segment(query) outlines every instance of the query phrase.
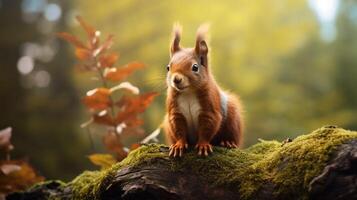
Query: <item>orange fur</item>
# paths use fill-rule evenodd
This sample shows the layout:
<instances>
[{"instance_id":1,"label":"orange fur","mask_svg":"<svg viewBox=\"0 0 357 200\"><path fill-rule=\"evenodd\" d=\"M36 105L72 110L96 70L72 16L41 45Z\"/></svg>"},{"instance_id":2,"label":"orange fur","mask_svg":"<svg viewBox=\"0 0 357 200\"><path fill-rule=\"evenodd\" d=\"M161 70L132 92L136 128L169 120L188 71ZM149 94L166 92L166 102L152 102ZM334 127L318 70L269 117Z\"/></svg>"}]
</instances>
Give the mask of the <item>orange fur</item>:
<instances>
[{"instance_id":1,"label":"orange fur","mask_svg":"<svg viewBox=\"0 0 357 200\"><path fill-rule=\"evenodd\" d=\"M206 28L200 27L197 33L196 40L196 44L194 48L182 48L179 44L181 36L181 29L174 28L174 36L170 50L171 59L168 67L169 71L167 76L168 92L166 102L166 108L167 114L165 118L164 125L165 132L168 140L171 145L170 150L170 156L181 156L184 149L189 145L195 145L200 155L208 155L212 150L211 145L220 145L228 147L237 147L242 144L243 130L242 108L239 99L232 94L224 92L227 96L227 111L224 117L222 113L220 92L222 92L211 74L208 59L208 48L205 37ZM194 71L194 66L198 66L198 72ZM198 113L191 113L198 111Z\"/></svg>"}]
</instances>

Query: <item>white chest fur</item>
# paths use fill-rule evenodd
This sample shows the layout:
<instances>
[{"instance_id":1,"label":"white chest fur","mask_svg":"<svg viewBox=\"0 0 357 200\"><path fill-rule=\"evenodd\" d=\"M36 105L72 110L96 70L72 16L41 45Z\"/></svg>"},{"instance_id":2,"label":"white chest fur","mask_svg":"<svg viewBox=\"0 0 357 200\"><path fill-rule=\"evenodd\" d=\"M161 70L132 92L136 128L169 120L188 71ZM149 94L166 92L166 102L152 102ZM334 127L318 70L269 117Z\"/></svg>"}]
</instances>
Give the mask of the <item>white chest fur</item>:
<instances>
[{"instance_id":1,"label":"white chest fur","mask_svg":"<svg viewBox=\"0 0 357 200\"><path fill-rule=\"evenodd\" d=\"M198 117L200 113L201 109L201 106L197 97L194 92L184 92L179 95L177 100L178 102L178 106L180 111L184 116L186 120L189 131L189 135L197 134L196 133L196 132L198 128Z\"/></svg>"}]
</instances>

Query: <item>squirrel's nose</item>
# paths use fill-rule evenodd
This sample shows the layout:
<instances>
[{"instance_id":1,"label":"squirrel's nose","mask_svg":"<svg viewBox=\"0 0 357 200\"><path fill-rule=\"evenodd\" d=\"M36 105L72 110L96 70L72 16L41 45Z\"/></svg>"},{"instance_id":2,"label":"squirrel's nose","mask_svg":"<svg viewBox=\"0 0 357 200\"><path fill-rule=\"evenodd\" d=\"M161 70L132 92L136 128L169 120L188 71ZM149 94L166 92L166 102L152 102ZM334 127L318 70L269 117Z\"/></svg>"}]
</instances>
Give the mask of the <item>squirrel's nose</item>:
<instances>
[{"instance_id":1,"label":"squirrel's nose","mask_svg":"<svg viewBox=\"0 0 357 200\"><path fill-rule=\"evenodd\" d=\"M176 76L174 79L174 83L176 84L180 84L182 82L182 78L180 78Z\"/></svg>"}]
</instances>

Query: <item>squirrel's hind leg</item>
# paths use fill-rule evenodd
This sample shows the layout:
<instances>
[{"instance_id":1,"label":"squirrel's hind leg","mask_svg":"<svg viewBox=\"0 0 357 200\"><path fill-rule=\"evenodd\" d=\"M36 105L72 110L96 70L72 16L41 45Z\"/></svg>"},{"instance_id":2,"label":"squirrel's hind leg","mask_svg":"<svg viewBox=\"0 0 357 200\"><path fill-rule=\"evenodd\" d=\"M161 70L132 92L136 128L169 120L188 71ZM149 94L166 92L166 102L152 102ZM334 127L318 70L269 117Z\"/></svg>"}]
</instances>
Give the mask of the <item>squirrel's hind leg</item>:
<instances>
[{"instance_id":1,"label":"squirrel's hind leg","mask_svg":"<svg viewBox=\"0 0 357 200\"><path fill-rule=\"evenodd\" d=\"M227 116L223 119L222 124L222 125L219 131L212 141L212 144L218 146L223 146L229 148L235 148L240 147L243 141L243 126L242 119L239 108L235 104L230 102L228 105L228 109Z\"/></svg>"}]
</instances>

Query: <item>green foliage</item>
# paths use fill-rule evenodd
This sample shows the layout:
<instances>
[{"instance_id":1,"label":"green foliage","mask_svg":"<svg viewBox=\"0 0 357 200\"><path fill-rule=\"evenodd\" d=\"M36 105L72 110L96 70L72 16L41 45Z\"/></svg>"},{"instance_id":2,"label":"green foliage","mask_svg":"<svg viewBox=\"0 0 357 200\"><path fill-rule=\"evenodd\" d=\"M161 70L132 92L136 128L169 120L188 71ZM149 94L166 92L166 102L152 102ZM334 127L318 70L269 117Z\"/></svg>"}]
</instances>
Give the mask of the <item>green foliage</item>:
<instances>
[{"instance_id":1,"label":"green foliage","mask_svg":"<svg viewBox=\"0 0 357 200\"><path fill-rule=\"evenodd\" d=\"M242 1L238 0L212 1L154 1L146 2L125 0L118 2L113 0L105 4L99 4L93 0L81 0L75 4L82 14L101 26L103 30L109 30L117 33L117 39L123 42L120 47L130 57L139 58L149 65L148 72L143 76L136 76L145 87L153 88L163 92L161 85L165 85L165 67L168 61L168 48L172 23L178 20L183 26L183 45L192 46L197 26L205 21L211 23L211 62L216 79L227 89L240 95L245 106L247 126L245 139L248 146L256 142L257 138L282 139L324 124L334 124L356 130L356 103L357 96L355 88L357 71L354 55L356 51L356 36L357 25L353 17L356 0L341 1L337 18L337 39L329 44L319 39L319 22L306 0L279 1ZM162 120L164 114L163 99L152 106L156 114L146 115L145 120L149 122L151 129ZM98 11L93 15L92 6L97 7ZM203 14L198 14L198 10L202 10Z\"/></svg>"},{"instance_id":2,"label":"green foliage","mask_svg":"<svg viewBox=\"0 0 357 200\"><path fill-rule=\"evenodd\" d=\"M25 17L21 11L21 1L4 1L1 5L0 20L3 25L0 41L2 58L0 64L1 69L0 80L1 109L4 114L0 120L0 129L12 125L19 132L13 138L18 150L14 153L28 156L42 174L48 177L61 177L68 179L90 165L82 155L93 153L85 131L78 128L78 124L86 119L87 115L81 108L79 94L83 94L90 88L98 87L97 82L91 80L89 75L76 75L72 74L73 59L72 50L54 38L54 32L59 31L77 32L83 34L79 25L72 20L73 13L78 13L105 33L115 33L114 39L117 43L113 48L124 54L120 59L124 63L137 59L146 63L147 68L145 73L139 73L129 78L130 82L145 90L155 90L163 94L165 90L165 67L169 59L168 49L172 24L178 20L184 27L183 45L189 46L193 45L195 32L199 24L206 22L211 23L211 61L215 77L221 85L235 93L240 95L245 106L246 125L245 146L253 145L258 138L282 140L287 137L292 137L323 124L334 124L351 129L357 130L357 78L357 62L355 54L357 47L356 0L348 0L340 1L336 21L336 39L328 44L318 36L320 25L307 0L276 0L268 1L250 0L194 1L184 0L180 1L170 0L165 1L109 0L104 3L93 0L79 0L75 1L55 1L62 9L62 17L55 23L46 21L41 14L34 18ZM25 76L18 73L16 66L19 56L23 56L23 47L29 43L45 47L54 45L56 54L51 62L36 60L33 73ZM149 131L156 128L164 116L164 95L160 95L144 115L145 130ZM45 88L37 88L31 81L39 70L48 71L51 76L51 84ZM94 135L94 145L97 151L104 151L99 144L103 134ZM139 135L122 140L125 145L139 141ZM89 55L84 51L79 50L76 55L82 58ZM109 56L106 65L111 65L116 56ZM101 128L92 128L97 132L105 132ZM36 20L28 24L26 19Z\"/></svg>"},{"instance_id":3,"label":"green foliage","mask_svg":"<svg viewBox=\"0 0 357 200\"><path fill-rule=\"evenodd\" d=\"M335 123L336 118L316 119L316 123L309 122L318 116L313 113L316 109L304 105L305 91L314 86L319 79L309 84L306 88L302 88L299 81L294 80L288 84L282 81L283 77L281 71L287 71L293 74L293 78L302 74L293 73L301 67L299 63L294 63L289 60L285 61L287 57L294 55L301 50L308 53L308 49L304 49L313 40L317 39L318 29L318 23L305 0L281 1L238 1L234 0L218 1L164 1L152 1L148 2L134 1L110 1L106 4L98 4L95 0L81 1L75 3L82 14L106 31L118 33L116 39L122 42L120 47L114 47L123 50L129 58L138 58L144 61L149 66L146 74L135 76L133 80L140 80L139 83L148 88L164 92L166 67L169 56L168 48L171 35L171 29L173 22L178 21L184 26L182 42L184 46L193 46L195 31L199 24L206 22L211 24L210 34L211 38L211 65L217 81L225 88L241 96L246 111L247 133L245 137L247 145L255 143L258 137L284 139L284 133L302 132L324 124ZM145 118L149 125L146 129L153 129L160 123L164 115L164 95L153 106L153 112L149 111ZM321 109L328 112L333 100ZM323 99L319 100L308 97L308 101L321 103ZM321 77L321 74L312 73L311 76ZM96 7L98 12L92 13L92 7ZM198 14L197 10L202 10L204 14ZM301 111L311 109L311 113ZM302 77L309 77L310 73L306 74ZM308 63L306 67L315 63Z\"/></svg>"}]
</instances>

